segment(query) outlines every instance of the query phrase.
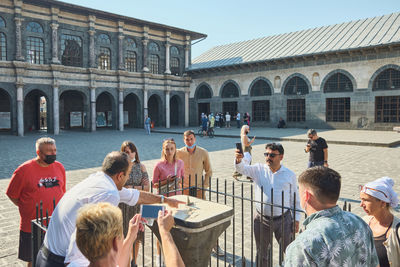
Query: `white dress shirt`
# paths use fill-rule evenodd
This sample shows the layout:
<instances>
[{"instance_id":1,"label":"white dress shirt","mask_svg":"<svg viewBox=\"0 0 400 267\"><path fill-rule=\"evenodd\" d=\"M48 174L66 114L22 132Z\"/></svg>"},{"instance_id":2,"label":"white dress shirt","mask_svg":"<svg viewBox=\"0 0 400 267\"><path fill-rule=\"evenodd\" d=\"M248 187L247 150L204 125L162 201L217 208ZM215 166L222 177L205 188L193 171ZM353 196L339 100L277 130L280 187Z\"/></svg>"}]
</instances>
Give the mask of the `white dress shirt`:
<instances>
[{"instance_id":1,"label":"white dress shirt","mask_svg":"<svg viewBox=\"0 0 400 267\"><path fill-rule=\"evenodd\" d=\"M107 175L103 172L98 172L91 175L65 193L64 195L57 205L52 215L44 241L44 245L54 254L65 257L66 256L72 233L74 232L78 209L86 204L91 203L107 202L116 206L121 202L125 203L132 206L136 205L139 198L140 192L135 189L128 189L124 188L119 192L112 178Z\"/></svg>"},{"instance_id":2,"label":"white dress shirt","mask_svg":"<svg viewBox=\"0 0 400 267\"><path fill-rule=\"evenodd\" d=\"M270 216L278 216L282 215L282 208L280 207L282 204L282 191L284 191L284 207L294 208L294 203L293 194L296 193L296 209L301 209L300 204L296 176L293 171L290 170L282 165L280 169L274 173L271 170L267 164L262 164L258 163L253 165L248 165L251 160L251 156L248 152L244 152L244 157L240 163L235 165L236 171L243 175L251 177L256 186L255 189L255 201L261 201L261 186L263 189L263 203L271 204L271 188L273 188L273 204L274 202L273 214L271 214L271 206L269 205L263 205L263 215ZM261 204L256 202L256 210L261 213ZM300 213L296 211L296 221L300 221ZM288 209L284 209L285 213Z\"/></svg>"}]
</instances>

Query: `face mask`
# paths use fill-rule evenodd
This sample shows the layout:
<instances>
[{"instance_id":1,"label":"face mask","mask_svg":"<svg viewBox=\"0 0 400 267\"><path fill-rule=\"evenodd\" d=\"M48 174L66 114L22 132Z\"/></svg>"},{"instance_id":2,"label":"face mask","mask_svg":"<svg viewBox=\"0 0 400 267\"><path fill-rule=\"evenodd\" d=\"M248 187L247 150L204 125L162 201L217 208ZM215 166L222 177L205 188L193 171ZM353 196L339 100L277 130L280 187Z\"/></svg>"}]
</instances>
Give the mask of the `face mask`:
<instances>
[{"instance_id":1,"label":"face mask","mask_svg":"<svg viewBox=\"0 0 400 267\"><path fill-rule=\"evenodd\" d=\"M186 148L191 149L195 148L196 144L195 143L191 146L189 146L185 144Z\"/></svg>"},{"instance_id":2,"label":"face mask","mask_svg":"<svg viewBox=\"0 0 400 267\"><path fill-rule=\"evenodd\" d=\"M50 164L54 163L56 159L56 155L45 155L45 157L44 162L48 164Z\"/></svg>"},{"instance_id":3,"label":"face mask","mask_svg":"<svg viewBox=\"0 0 400 267\"><path fill-rule=\"evenodd\" d=\"M134 157L131 161L131 162L135 162L136 160Z\"/></svg>"}]
</instances>

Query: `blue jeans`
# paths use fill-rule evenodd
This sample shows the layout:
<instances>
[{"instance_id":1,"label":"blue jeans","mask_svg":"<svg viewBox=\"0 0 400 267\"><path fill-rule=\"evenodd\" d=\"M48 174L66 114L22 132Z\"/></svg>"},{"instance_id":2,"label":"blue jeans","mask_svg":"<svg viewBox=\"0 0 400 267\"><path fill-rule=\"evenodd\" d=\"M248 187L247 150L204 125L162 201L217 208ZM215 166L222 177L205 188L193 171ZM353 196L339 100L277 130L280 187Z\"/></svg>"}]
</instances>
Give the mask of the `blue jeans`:
<instances>
[{"instance_id":1,"label":"blue jeans","mask_svg":"<svg viewBox=\"0 0 400 267\"><path fill-rule=\"evenodd\" d=\"M308 164L308 168L309 168L317 166L324 166L324 161L319 161L313 162L309 161Z\"/></svg>"},{"instance_id":2,"label":"blue jeans","mask_svg":"<svg viewBox=\"0 0 400 267\"><path fill-rule=\"evenodd\" d=\"M150 124L145 124L145 128L147 132L148 135L150 135Z\"/></svg>"}]
</instances>

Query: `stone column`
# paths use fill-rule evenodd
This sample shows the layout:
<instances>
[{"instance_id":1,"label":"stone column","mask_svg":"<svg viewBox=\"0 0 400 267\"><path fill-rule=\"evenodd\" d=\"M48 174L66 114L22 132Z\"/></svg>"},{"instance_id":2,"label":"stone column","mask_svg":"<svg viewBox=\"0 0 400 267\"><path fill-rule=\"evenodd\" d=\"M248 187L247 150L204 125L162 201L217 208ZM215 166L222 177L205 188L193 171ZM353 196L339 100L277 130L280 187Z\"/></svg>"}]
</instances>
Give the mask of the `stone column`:
<instances>
[{"instance_id":1,"label":"stone column","mask_svg":"<svg viewBox=\"0 0 400 267\"><path fill-rule=\"evenodd\" d=\"M20 83L18 83L16 84L17 90L17 126L18 136L24 136L24 119L23 110L24 106L23 89L24 84Z\"/></svg>"},{"instance_id":2,"label":"stone column","mask_svg":"<svg viewBox=\"0 0 400 267\"><path fill-rule=\"evenodd\" d=\"M119 91L119 127L119 131L123 131L124 129L124 119L123 102L123 91L121 88Z\"/></svg>"},{"instance_id":3,"label":"stone column","mask_svg":"<svg viewBox=\"0 0 400 267\"><path fill-rule=\"evenodd\" d=\"M118 36L119 40L119 52L118 50L119 54L119 68L120 70L124 70L125 69L123 53L123 44L124 36L125 35L121 34Z\"/></svg>"},{"instance_id":4,"label":"stone column","mask_svg":"<svg viewBox=\"0 0 400 267\"><path fill-rule=\"evenodd\" d=\"M60 61L58 57L58 30L59 24L57 23L51 23L52 33L52 63L55 64L60 64Z\"/></svg>"},{"instance_id":5,"label":"stone column","mask_svg":"<svg viewBox=\"0 0 400 267\"><path fill-rule=\"evenodd\" d=\"M88 32L90 36L89 49L89 66L90 68L94 68L96 67L95 56L95 39L94 41L95 30L89 30Z\"/></svg>"},{"instance_id":6,"label":"stone column","mask_svg":"<svg viewBox=\"0 0 400 267\"><path fill-rule=\"evenodd\" d=\"M189 125L189 95L190 91L185 91L185 127L188 127Z\"/></svg>"},{"instance_id":7,"label":"stone column","mask_svg":"<svg viewBox=\"0 0 400 267\"><path fill-rule=\"evenodd\" d=\"M148 39L144 39L142 40L143 50L143 72L149 72L148 63L148 50L147 52Z\"/></svg>"},{"instance_id":8,"label":"stone column","mask_svg":"<svg viewBox=\"0 0 400 267\"><path fill-rule=\"evenodd\" d=\"M21 26L23 19L18 17L16 17L15 19L14 17L15 25L15 30L16 38L15 42L16 48L16 60L20 61L24 61L25 59L23 55L22 54L22 39L21 30Z\"/></svg>"},{"instance_id":9,"label":"stone column","mask_svg":"<svg viewBox=\"0 0 400 267\"><path fill-rule=\"evenodd\" d=\"M145 90L143 90L143 108L144 106L143 115L145 119L146 115L148 115L148 92L145 88Z\"/></svg>"},{"instance_id":10,"label":"stone column","mask_svg":"<svg viewBox=\"0 0 400 267\"><path fill-rule=\"evenodd\" d=\"M171 46L168 42L165 44L166 52L166 64L165 62L166 66L166 69L165 74L171 74L170 67L170 46ZM168 126L167 128L169 128Z\"/></svg>"},{"instance_id":11,"label":"stone column","mask_svg":"<svg viewBox=\"0 0 400 267\"><path fill-rule=\"evenodd\" d=\"M59 126L59 90L58 86L54 86L53 89L53 120L54 134L57 135L59 134L60 127Z\"/></svg>"},{"instance_id":12,"label":"stone column","mask_svg":"<svg viewBox=\"0 0 400 267\"><path fill-rule=\"evenodd\" d=\"M96 131L96 99L95 92L96 88L95 87L91 87L90 90L90 96L91 114L91 130L92 132Z\"/></svg>"},{"instance_id":13,"label":"stone column","mask_svg":"<svg viewBox=\"0 0 400 267\"><path fill-rule=\"evenodd\" d=\"M189 53L190 49L187 45L185 48L185 68L186 70L189 66Z\"/></svg>"},{"instance_id":14,"label":"stone column","mask_svg":"<svg viewBox=\"0 0 400 267\"><path fill-rule=\"evenodd\" d=\"M166 128L170 128L170 92L168 89L166 92L166 101L165 99L166 107L166 111L165 109L166 115Z\"/></svg>"}]
</instances>

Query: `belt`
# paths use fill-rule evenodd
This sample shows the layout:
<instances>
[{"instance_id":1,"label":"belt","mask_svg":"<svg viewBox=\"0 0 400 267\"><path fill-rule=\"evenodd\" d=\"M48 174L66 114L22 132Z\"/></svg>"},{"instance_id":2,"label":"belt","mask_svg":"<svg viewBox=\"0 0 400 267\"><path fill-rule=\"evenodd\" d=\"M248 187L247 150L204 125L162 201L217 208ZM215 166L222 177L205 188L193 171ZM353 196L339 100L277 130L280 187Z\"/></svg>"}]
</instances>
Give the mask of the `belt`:
<instances>
[{"instance_id":1,"label":"belt","mask_svg":"<svg viewBox=\"0 0 400 267\"><path fill-rule=\"evenodd\" d=\"M44 245L42 245L41 250L43 254L47 259L64 265L64 263L65 257L57 255L53 253Z\"/></svg>"},{"instance_id":2,"label":"belt","mask_svg":"<svg viewBox=\"0 0 400 267\"><path fill-rule=\"evenodd\" d=\"M287 210L284 214L276 216L268 216L263 214L262 216L267 219L270 220L276 220L281 218L287 215L290 211L291 210ZM260 214L261 216L261 213L257 211L259 215Z\"/></svg>"}]
</instances>

